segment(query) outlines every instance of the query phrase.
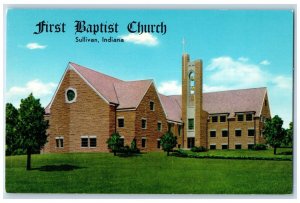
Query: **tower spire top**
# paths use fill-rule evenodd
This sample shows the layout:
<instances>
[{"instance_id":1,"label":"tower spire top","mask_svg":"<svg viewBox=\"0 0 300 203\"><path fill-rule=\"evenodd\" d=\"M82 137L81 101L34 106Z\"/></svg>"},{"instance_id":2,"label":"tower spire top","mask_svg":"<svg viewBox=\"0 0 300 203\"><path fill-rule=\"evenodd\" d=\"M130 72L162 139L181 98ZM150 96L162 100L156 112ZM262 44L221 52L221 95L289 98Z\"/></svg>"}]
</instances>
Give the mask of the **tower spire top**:
<instances>
[{"instance_id":1,"label":"tower spire top","mask_svg":"<svg viewBox=\"0 0 300 203\"><path fill-rule=\"evenodd\" d=\"M184 36L182 40L183 54L187 53L186 52L185 47L186 41L185 43L185 39Z\"/></svg>"}]
</instances>

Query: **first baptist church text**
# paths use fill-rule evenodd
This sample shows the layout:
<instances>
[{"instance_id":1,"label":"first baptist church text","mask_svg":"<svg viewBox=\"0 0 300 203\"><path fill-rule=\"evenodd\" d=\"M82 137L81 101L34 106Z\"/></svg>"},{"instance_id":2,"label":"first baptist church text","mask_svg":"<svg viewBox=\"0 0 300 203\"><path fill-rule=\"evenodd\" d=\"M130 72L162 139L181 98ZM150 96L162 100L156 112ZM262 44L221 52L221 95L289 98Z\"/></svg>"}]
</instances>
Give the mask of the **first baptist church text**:
<instances>
[{"instance_id":1,"label":"first baptist church text","mask_svg":"<svg viewBox=\"0 0 300 203\"><path fill-rule=\"evenodd\" d=\"M97 24L90 24L83 20L79 21L79 20L74 21L75 34L80 33L88 33L96 35L98 33L118 33L120 29L119 24L115 22L113 23L102 22ZM131 21L131 22L127 24L127 28L128 32L133 33L139 34L148 33L155 33L164 35L167 31L167 25L163 22L161 22L157 24L143 24L142 22L138 21ZM32 34L51 33L65 33L67 28L65 27L67 27L66 23L56 23L58 24L48 23L49 22L43 20L36 24L36 26L37 30Z\"/></svg>"}]
</instances>

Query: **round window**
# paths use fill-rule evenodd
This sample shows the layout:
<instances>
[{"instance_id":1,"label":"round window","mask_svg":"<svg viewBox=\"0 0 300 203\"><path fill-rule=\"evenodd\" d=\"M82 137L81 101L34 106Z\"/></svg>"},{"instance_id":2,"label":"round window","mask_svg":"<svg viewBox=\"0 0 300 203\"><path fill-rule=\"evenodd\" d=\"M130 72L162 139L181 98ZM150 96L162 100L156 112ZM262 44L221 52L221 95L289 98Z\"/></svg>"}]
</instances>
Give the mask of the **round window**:
<instances>
[{"instance_id":1,"label":"round window","mask_svg":"<svg viewBox=\"0 0 300 203\"><path fill-rule=\"evenodd\" d=\"M67 89L67 98L69 102L73 101L75 98L75 94L74 90L69 89L68 91Z\"/></svg>"}]
</instances>

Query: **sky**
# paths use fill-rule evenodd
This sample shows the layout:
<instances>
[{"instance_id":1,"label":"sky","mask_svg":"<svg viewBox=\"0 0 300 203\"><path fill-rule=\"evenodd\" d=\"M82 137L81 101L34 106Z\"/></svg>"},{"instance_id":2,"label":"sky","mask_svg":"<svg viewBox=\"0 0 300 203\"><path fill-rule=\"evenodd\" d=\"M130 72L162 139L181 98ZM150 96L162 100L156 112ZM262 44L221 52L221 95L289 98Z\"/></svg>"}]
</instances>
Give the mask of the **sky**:
<instances>
[{"instance_id":1,"label":"sky","mask_svg":"<svg viewBox=\"0 0 300 203\"><path fill-rule=\"evenodd\" d=\"M159 92L167 95L176 94L181 94L181 57L184 52L190 55L191 60L201 59L203 63L203 91L208 92L263 87L267 87L272 116L279 115L284 121L284 128L292 121L293 81L293 10L137 10L81 9L9 9L6 16L6 79L5 100L12 103L18 108L21 99L26 97L32 92L35 97L39 98L44 107L49 103L69 62L73 62L123 80L153 79ZM117 33L75 33L75 20L85 20L87 24L114 23L119 24ZM127 29L127 25L133 21L143 24L164 24L167 28L166 33L146 33L142 34L130 33ZM65 32L44 32L38 35L32 34L37 31L36 25L43 20L51 24L66 23ZM125 43L107 43L75 42L76 37L82 37L102 39L110 37L124 39Z\"/></svg>"}]
</instances>

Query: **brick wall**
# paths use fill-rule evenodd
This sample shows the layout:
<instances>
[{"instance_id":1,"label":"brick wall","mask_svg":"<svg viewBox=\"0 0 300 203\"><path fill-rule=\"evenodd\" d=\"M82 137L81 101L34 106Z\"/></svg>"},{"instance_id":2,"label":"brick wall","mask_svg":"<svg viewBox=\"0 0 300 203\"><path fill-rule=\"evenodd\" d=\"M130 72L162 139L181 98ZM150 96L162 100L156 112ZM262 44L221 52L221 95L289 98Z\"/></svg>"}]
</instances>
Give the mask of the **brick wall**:
<instances>
[{"instance_id":1,"label":"brick wall","mask_svg":"<svg viewBox=\"0 0 300 203\"><path fill-rule=\"evenodd\" d=\"M49 117L49 133L48 142L45 147L45 152L83 152L104 151L108 151L106 141L111 133L113 132L115 127L113 122L115 118L114 107L109 105L94 92L74 70L68 70L55 97L51 107L51 114ZM97 136L97 146L94 148L81 148L81 136ZM76 89L77 93L76 103L65 103L65 90L70 87ZM64 140L64 148L56 148L55 136L63 136Z\"/></svg>"}]
</instances>

